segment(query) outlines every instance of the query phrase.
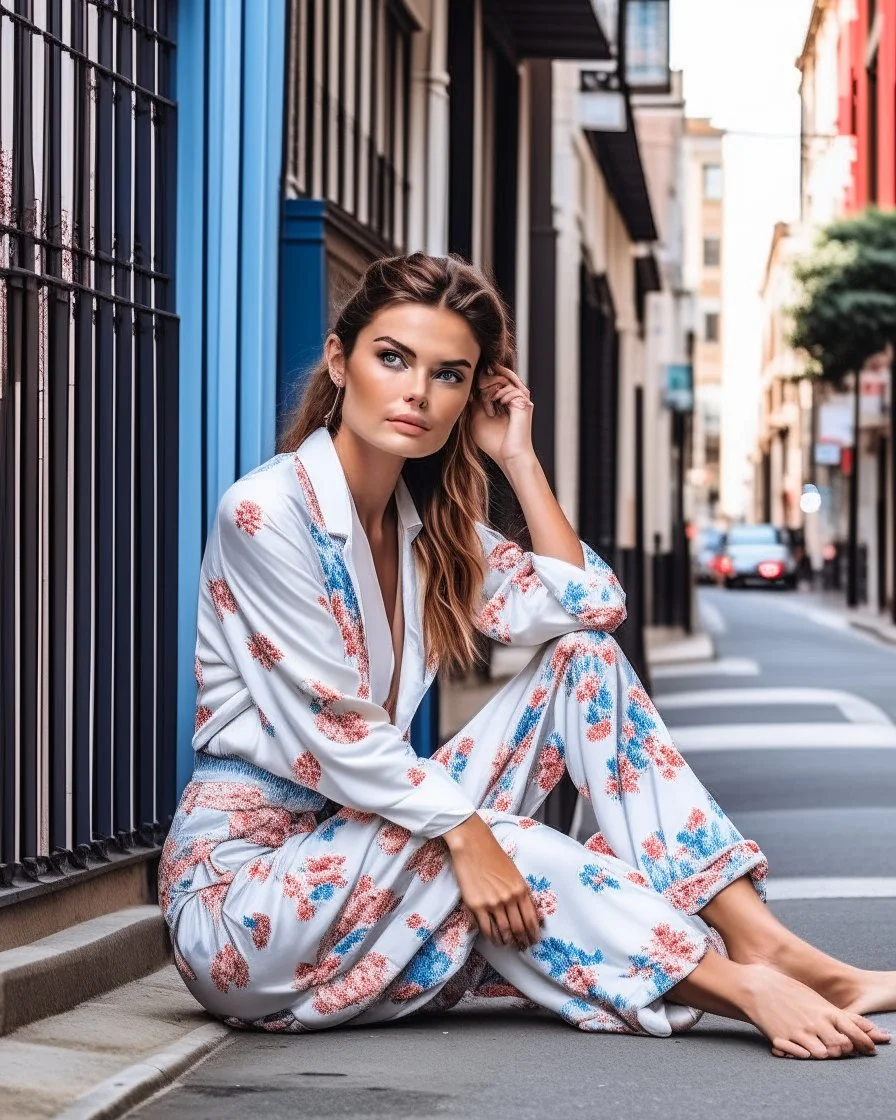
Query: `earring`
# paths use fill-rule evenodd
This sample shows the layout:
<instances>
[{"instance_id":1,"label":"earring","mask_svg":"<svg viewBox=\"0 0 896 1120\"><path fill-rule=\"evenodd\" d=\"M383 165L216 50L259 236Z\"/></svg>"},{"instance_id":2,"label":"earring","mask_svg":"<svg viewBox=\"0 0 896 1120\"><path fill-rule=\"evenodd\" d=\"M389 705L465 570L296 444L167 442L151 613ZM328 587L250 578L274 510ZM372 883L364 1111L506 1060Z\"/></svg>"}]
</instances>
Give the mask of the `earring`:
<instances>
[{"instance_id":1,"label":"earring","mask_svg":"<svg viewBox=\"0 0 896 1120\"><path fill-rule=\"evenodd\" d=\"M336 388L336 392L333 403L325 418L325 425L327 428L331 427L333 419L340 397L343 387L342 383L337 383Z\"/></svg>"}]
</instances>

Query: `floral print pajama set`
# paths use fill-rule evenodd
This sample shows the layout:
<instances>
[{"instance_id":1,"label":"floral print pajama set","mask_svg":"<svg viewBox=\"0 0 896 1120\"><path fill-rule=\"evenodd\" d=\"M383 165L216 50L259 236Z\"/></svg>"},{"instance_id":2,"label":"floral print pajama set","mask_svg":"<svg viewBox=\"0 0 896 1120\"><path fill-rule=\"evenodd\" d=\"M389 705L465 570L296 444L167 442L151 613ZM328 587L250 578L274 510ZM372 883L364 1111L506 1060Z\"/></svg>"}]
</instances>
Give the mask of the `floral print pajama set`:
<instances>
[{"instance_id":1,"label":"floral print pajama set","mask_svg":"<svg viewBox=\"0 0 896 1120\"><path fill-rule=\"evenodd\" d=\"M404 638L394 722L383 707L392 676L392 636L369 549L329 433L321 427L293 453L277 456L233 485L222 499L202 566L197 649L196 764L166 842L160 869L160 899L174 941L176 965L193 995L213 1014L234 1026L288 1032L381 1022L479 997L514 996L550 1009L581 1030L667 1034L692 1027L701 1013L662 998L720 940L696 914L724 886L746 873L762 894L767 864L756 844L743 838L688 767L610 632L625 618L624 594L612 571L583 543L584 568L524 551L483 525L478 526L486 567L479 626L491 639L539 648L527 666L430 759L416 756L407 729L438 667L426 661L412 543L422 524L403 481L396 487ZM442 834L477 811L528 882L543 923L541 940L525 951L486 942L462 903ZM531 818L566 769L595 810L600 831L584 845Z\"/></svg>"}]
</instances>

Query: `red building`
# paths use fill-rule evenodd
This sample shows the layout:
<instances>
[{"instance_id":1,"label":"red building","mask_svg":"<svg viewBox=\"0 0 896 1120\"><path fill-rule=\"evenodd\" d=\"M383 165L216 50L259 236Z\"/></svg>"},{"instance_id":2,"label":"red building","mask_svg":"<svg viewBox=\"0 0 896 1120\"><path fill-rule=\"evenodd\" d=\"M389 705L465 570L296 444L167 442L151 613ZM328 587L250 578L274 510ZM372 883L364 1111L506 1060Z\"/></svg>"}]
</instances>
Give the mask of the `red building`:
<instances>
[{"instance_id":1,"label":"red building","mask_svg":"<svg viewBox=\"0 0 896 1120\"><path fill-rule=\"evenodd\" d=\"M854 138L855 147L851 184L847 191L846 208L851 213L871 205L889 208L896 207L896 0L848 0L843 6L852 18L844 26L840 37L839 80L839 132Z\"/></svg>"}]
</instances>

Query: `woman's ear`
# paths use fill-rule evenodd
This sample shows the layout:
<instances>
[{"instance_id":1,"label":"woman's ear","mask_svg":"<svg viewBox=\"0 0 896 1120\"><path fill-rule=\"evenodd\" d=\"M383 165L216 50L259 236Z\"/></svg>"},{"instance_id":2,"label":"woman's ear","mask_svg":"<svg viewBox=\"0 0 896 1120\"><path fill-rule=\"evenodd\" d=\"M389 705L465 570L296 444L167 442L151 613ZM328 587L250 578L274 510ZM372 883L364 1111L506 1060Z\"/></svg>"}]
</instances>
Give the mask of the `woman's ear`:
<instances>
[{"instance_id":1,"label":"woman's ear","mask_svg":"<svg viewBox=\"0 0 896 1120\"><path fill-rule=\"evenodd\" d=\"M328 367L331 380L337 385L344 385L345 379L345 359L342 344L337 335L332 333L326 338L324 352Z\"/></svg>"}]
</instances>

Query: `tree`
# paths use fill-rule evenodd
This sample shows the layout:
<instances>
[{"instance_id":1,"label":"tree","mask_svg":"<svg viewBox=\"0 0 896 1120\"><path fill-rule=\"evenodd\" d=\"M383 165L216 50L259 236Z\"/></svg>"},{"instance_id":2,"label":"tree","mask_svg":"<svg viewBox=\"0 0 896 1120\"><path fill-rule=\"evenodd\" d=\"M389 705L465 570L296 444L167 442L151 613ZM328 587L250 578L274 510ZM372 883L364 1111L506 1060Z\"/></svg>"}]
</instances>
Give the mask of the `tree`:
<instances>
[{"instance_id":1,"label":"tree","mask_svg":"<svg viewBox=\"0 0 896 1120\"><path fill-rule=\"evenodd\" d=\"M869 210L857 216L836 222L822 231L811 254L795 268L795 275L802 290L800 300L792 310L793 326L790 341L794 348L806 352L808 374L839 385L847 374L862 368L870 357L886 349L896 338L896 212Z\"/></svg>"},{"instance_id":2,"label":"tree","mask_svg":"<svg viewBox=\"0 0 896 1120\"><path fill-rule=\"evenodd\" d=\"M807 356L806 374L840 386L846 374L854 374L854 449L850 473L848 606L857 606L859 456L858 451L860 387L859 372L876 356L891 356L896 335L896 213L870 209L859 215L833 223L822 231L811 254L794 269L801 290L800 299L792 311L791 345ZM891 488L896 494L896 452L892 447L896 434L896 389L891 378ZM896 618L896 594L892 606ZM896 569L892 581L896 588Z\"/></svg>"}]
</instances>

